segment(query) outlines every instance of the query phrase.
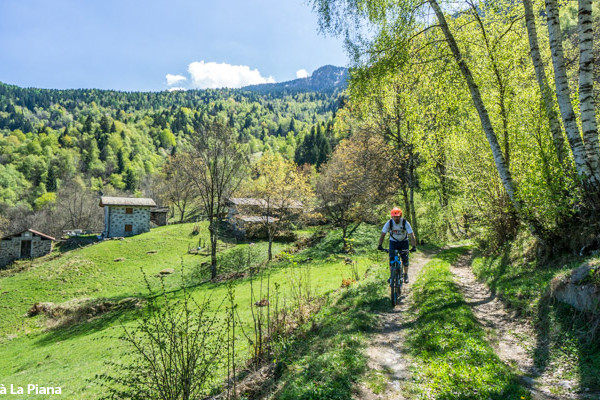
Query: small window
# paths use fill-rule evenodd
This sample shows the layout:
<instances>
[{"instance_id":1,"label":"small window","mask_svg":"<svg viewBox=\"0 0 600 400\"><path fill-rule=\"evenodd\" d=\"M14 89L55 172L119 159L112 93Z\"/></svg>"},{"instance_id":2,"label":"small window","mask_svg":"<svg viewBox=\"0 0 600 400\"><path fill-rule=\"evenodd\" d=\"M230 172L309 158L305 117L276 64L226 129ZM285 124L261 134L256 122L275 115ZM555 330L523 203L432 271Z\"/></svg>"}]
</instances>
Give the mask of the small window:
<instances>
[{"instance_id":1,"label":"small window","mask_svg":"<svg viewBox=\"0 0 600 400\"><path fill-rule=\"evenodd\" d=\"M130 224L126 224L125 227L125 232L132 232L132 225Z\"/></svg>"},{"instance_id":2,"label":"small window","mask_svg":"<svg viewBox=\"0 0 600 400\"><path fill-rule=\"evenodd\" d=\"M126 214L133 214L133 208L126 208Z\"/></svg>"}]
</instances>

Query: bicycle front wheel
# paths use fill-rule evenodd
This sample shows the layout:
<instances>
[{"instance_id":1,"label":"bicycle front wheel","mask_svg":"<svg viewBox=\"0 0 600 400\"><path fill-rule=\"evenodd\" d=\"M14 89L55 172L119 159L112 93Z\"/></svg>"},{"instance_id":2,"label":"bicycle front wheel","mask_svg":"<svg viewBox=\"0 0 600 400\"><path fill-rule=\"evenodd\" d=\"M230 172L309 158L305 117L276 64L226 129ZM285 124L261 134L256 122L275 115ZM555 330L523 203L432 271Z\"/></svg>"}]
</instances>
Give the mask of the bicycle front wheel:
<instances>
[{"instance_id":1,"label":"bicycle front wheel","mask_svg":"<svg viewBox=\"0 0 600 400\"><path fill-rule=\"evenodd\" d=\"M390 293L391 303L392 307L395 307L397 299L396 288L397 273L395 267L392 267L392 270L390 284Z\"/></svg>"}]
</instances>

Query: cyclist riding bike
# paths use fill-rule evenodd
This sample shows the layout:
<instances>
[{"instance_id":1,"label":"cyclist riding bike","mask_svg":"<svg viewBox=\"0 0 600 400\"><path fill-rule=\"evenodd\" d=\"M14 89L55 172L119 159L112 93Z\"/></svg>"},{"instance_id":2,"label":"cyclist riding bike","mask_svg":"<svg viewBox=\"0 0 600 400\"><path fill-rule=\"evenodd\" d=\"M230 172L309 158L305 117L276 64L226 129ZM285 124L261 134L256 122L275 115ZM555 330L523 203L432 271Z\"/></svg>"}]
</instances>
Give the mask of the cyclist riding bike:
<instances>
[{"instance_id":1,"label":"cyclist riding bike","mask_svg":"<svg viewBox=\"0 0 600 400\"><path fill-rule=\"evenodd\" d=\"M378 250L384 250L382 246L385 237L388 232L390 236L389 245L389 255L390 261L393 261L395 257L395 252L398 251L401 257L404 269L403 273L404 283L409 283L408 276L409 257L407 252L402 252L402 250L408 250L409 246L408 239L410 238L412 246L410 251L412 252L416 251L416 239L411 226L409 222L402 217L402 210L396 207L391 210L391 218L383 227L379 241ZM392 273L392 266L390 263L390 277Z\"/></svg>"}]
</instances>

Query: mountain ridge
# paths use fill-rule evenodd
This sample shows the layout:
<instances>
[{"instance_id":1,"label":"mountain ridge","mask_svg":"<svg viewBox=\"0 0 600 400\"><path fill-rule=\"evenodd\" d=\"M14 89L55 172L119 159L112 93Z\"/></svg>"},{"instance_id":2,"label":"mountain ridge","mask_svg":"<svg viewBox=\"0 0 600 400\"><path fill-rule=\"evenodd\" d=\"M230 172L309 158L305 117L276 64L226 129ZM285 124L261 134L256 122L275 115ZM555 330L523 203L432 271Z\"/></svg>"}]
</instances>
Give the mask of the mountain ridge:
<instances>
[{"instance_id":1,"label":"mountain ridge","mask_svg":"<svg viewBox=\"0 0 600 400\"><path fill-rule=\"evenodd\" d=\"M252 85L242 87L241 90L253 91L261 93L276 92L295 91L302 92L307 91L324 92L326 93L344 90L347 86L349 74L347 68L330 65L325 65L315 70L312 75L305 78L301 78L277 83L271 83Z\"/></svg>"}]
</instances>

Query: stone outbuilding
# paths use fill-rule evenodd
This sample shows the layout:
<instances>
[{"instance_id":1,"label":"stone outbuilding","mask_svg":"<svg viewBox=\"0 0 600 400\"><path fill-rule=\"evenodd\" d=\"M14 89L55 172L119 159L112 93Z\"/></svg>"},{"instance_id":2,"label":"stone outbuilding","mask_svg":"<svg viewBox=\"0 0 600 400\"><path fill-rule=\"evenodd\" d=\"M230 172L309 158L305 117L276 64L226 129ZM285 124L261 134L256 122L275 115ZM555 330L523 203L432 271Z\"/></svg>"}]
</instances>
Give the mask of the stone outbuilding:
<instances>
[{"instance_id":1,"label":"stone outbuilding","mask_svg":"<svg viewBox=\"0 0 600 400\"><path fill-rule=\"evenodd\" d=\"M52 245L55 240L55 238L32 229L29 229L18 233L4 237L0 241L0 267L3 267L18 259L37 258L49 254L52 250Z\"/></svg>"},{"instance_id":2,"label":"stone outbuilding","mask_svg":"<svg viewBox=\"0 0 600 400\"><path fill-rule=\"evenodd\" d=\"M168 224L168 218L169 208L167 207L159 207L151 209L151 221L152 227L159 226L164 226Z\"/></svg>"},{"instance_id":3,"label":"stone outbuilding","mask_svg":"<svg viewBox=\"0 0 600 400\"><path fill-rule=\"evenodd\" d=\"M101 196L100 207L104 207L104 229L101 236L105 238L131 236L150 231L151 210L156 207L156 203L151 198L135 198L115 197Z\"/></svg>"},{"instance_id":4,"label":"stone outbuilding","mask_svg":"<svg viewBox=\"0 0 600 400\"><path fill-rule=\"evenodd\" d=\"M227 219L237 237L242 238L260 238L266 235L263 231L265 223L277 222L284 216L286 221L294 221L303 212L303 204L295 200L289 200L281 204L270 204L270 215L267 220L267 207L268 203L263 199L251 198L229 198L226 203L228 210Z\"/></svg>"}]
</instances>

